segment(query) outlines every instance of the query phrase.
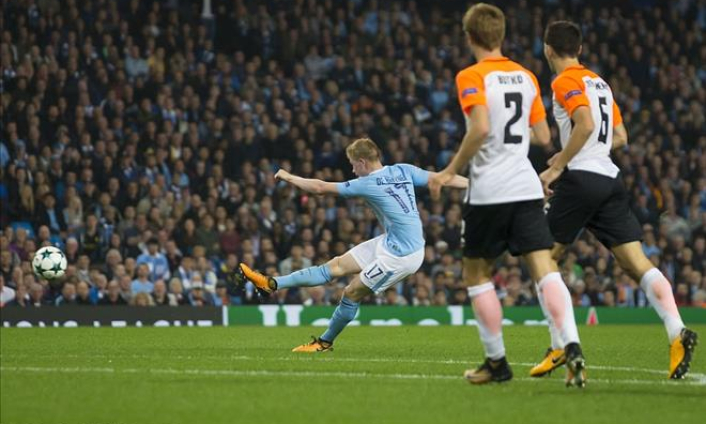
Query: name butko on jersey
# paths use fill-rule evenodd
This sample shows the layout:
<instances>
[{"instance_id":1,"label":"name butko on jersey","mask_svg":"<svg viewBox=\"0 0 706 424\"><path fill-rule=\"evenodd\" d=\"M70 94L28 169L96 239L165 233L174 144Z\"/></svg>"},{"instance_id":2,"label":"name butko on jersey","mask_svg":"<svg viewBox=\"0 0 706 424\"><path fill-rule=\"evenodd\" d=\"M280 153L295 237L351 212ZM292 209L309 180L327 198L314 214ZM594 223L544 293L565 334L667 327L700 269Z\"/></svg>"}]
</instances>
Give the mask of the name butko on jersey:
<instances>
[{"instance_id":1,"label":"name butko on jersey","mask_svg":"<svg viewBox=\"0 0 706 424\"><path fill-rule=\"evenodd\" d=\"M583 147L567 165L569 170L579 170L593 172L614 178L619 174L619 169L610 158L610 152L612 148L613 128L622 123L622 117L613 97L611 89L600 76L580 65L569 67L559 74L552 83L553 97L553 112L559 128L562 148L568 143L572 127L571 115L580 106L589 106L594 124L594 130Z\"/></svg>"},{"instance_id":2,"label":"name butko on jersey","mask_svg":"<svg viewBox=\"0 0 706 424\"><path fill-rule=\"evenodd\" d=\"M530 127L547 117L541 99L539 86L535 75L520 65L503 57L486 59L459 72L456 79L459 101L466 118L467 126L470 130L470 113L474 106L483 105L488 108L490 128L489 133L478 153L470 160L470 188L466 196L466 202L475 205L497 204L542 199L543 195L541 183L528 158L530 139Z\"/></svg>"}]
</instances>

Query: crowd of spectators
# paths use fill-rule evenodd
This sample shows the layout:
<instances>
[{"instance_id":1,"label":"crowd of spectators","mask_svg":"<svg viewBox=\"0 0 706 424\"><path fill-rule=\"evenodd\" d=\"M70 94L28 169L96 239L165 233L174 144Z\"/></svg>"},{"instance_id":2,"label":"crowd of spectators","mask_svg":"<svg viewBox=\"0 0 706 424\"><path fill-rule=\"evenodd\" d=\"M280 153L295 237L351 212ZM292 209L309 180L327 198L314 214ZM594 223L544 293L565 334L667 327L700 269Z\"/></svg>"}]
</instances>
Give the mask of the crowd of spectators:
<instances>
[{"instance_id":1,"label":"crowd of spectators","mask_svg":"<svg viewBox=\"0 0 706 424\"><path fill-rule=\"evenodd\" d=\"M2 0L2 130L0 136L0 282L3 304L20 306L77 304L194 305L246 304L262 302L334 304L340 299L345 278L318 288L282 290L268 300L259 300L250 286L236 286L233 271L240 260L270 274L282 274L325 261L380 233L374 214L360 201L306 195L272 178L279 166L305 177L342 181L352 177L343 149L356 138L367 134L381 146L387 163L405 162L436 170L448 163L464 133L464 123L456 100L454 75L472 62L461 25L464 2L352 0L240 0L211 2L115 0ZM586 33L582 60L610 83L630 134L630 147L614 153L644 232L644 249L655 264L671 279L679 305L706 305L706 87L706 3L697 0L612 2L594 1L499 1L508 17L504 53L538 75L546 108L551 113L550 71L542 56L542 30L550 19L574 19ZM417 195L427 243L424 266L404 283L367 303L406 305L469 304L461 279L460 254L461 192L449 192L437 203L422 189ZM637 284L616 266L610 252L585 232L560 264L577 305L643 306L647 303ZM495 282L505 305L537 304L528 272L517 259L507 255L498 260ZM65 250L69 264L66 278L52 283L36 279L29 264L34 250L50 243ZM556 147L531 150L531 159L539 170Z\"/></svg>"}]
</instances>

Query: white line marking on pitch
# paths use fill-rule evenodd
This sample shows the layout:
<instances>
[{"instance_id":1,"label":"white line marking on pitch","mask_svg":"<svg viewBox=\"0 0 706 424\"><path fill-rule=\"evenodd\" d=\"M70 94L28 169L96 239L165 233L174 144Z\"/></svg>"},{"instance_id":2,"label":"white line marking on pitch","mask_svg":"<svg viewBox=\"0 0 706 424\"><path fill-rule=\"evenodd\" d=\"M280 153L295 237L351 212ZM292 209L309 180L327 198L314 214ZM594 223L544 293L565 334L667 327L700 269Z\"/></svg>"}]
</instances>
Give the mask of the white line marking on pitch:
<instances>
[{"instance_id":1,"label":"white line marking on pitch","mask_svg":"<svg viewBox=\"0 0 706 424\"><path fill-rule=\"evenodd\" d=\"M327 378L335 377L344 378L374 378L404 380L462 380L461 376L438 374L371 373L361 372L279 371L273 370L254 370L178 369L171 368L157 369L142 369L134 368L118 369L114 368L68 367L8 367L2 366L0 371L5 372L67 373L135 374L180 375L242 377L294 377ZM706 385L706 380L686 381L679 382L667 380L610 379L589 379L589 383L612 384L659 385ZM514 380L527 382L557 381L546 379L537 379L521 377Z\"/></svg>"},{"instance_id":2,"label":"white line marking on pitch","mask_svg":"<svg viewBox=\"0 0 706 424\"><path fill-rule=\"evenodd\" d=\"M297 357L293 356L264 358L240 355L229 356L207 355L200 355L196 356L188 355L170 355L169 358L177 360L212 359L239 361L277 362L286 361L315 362L356 362L379 363L421 363L451 365L470 365L474 362L471 360L453 360L455 359L441 360L373 358L342 358L330 357L322 358L320 355L315 357L307 356L301 356ZM56 357L79 358L83 359L88 358L117 359L121 358L132 359L154 359L155 355L125 355L121 354L107 355L92 355L59 354L55 355L32 355L35 357ZM589 363L587 365L589 369L609 371L638 372L660 375L666 375L667 369L660 370L644 368L632 367L609 366L593 365ZM522 367L533 367L536 363L514 362L510 365ZM706 374L699 374L689 373L690 376L706 380ZM0 354L0 358L4 357Z\"/></svg>"}]
</instances>

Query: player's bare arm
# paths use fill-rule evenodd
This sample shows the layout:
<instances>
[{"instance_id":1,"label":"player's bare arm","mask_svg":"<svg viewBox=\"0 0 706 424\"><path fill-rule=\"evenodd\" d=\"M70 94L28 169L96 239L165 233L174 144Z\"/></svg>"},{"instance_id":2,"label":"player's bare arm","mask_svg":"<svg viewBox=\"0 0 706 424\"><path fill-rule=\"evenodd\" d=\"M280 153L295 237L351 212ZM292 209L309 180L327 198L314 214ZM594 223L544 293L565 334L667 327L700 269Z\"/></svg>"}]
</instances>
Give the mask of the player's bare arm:
<instances>
[{"instance_id":1,"label":"player's bare arm","mask_svg":"<svg viewBox=\"0 0 706 424\"><path fill-rule=\"evenodd\" d=\"M540 146L545 146L549 145L551 137L550 136L550 130L546 119L543 119L531 127L530 144Z\"/></svg>"},{"instance_id":2,"label":"player's bare arm","mask_svg":"<svg viewBox=\"0 0 706 424\"><path fill-rule=\"evenodd\" d=\"M575 124L566 147L549 161L549 168L540 174L540 178L546 195L552 195L551 185L559 177L573 157L581 150L594 130L594 125L589 106L578 106L572 114L572 119Z\"/></svg>"},{"instance_id":3,"label":"player's bare arm","mask_svg":"<svg viewBox=\"0 0 706 424\"><path fill-rule=\"evenodd\" d=\"M459 189L464 189L468 188L469 181L468 178L464 177L460 175L454 175L452 178L444 183L443 186L448 187ZM431 172L429 178L430 182L434 178L439 178L440 172Z\"/></svg>"},{"instance_id":4,"label":"player's bare arm","mask_svg":"<svg viewBox=\"0 0 706 424\"><path fill-rule=\"evenodd\" d=\"M613 139L612 150L618 149L623 147L628 144L628 135L625 127L622 123L614 127L613 132Z\"/></svg>"},{"instance_id":5,"label":"player's bare arm","mask_svg":"<svg viewBox=\"0 0 706 424\"><path fill-rule=\"evenodd\" d=\"M275 175L275 178L286 182L293 185L298 188L312 194L321 195L337 195L338 191L335 183L323 181L318 179L311 179L298 176L292 174L283 169L279 169Z\"/></svg>"},{"instance_id":6,"label":"player's bare arm","mask_svg":"<svg viewBox=\"0 0 706 424\"><path fill-rule=\"evenodd\" d=\"M433 199L439 197L441 187L449 184L463 168L477 153L480 149L490 130L490 126L487 107L482 105L479 105L472 108L468 119L470 119L470 128L466 133L464 137L459 150L453 158L449 165L442 171L429 177L429 188Z\"/></svg>"}]
</instances>

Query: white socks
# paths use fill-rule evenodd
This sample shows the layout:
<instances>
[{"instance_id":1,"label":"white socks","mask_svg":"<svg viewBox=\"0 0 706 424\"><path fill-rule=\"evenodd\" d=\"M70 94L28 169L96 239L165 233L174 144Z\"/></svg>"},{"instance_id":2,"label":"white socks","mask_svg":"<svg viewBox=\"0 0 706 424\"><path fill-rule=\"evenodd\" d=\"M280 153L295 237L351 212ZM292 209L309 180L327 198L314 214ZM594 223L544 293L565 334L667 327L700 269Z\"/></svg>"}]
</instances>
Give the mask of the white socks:
<instances>
[{"instance_id":1,"label":"white socks","mask_svg":"<svg viewBox=\"0 0 706 424\"><path fill-rule=\"evenodd\" d=\"M548 319L550 318L550 332L552 332L552 323L555 327L556 337L552 333L552 347L558 344L562 348L571 343L579 343L580 341L574 315L571 296L559 272L553 272L544 276L539 282L537 286L540 299L540 304Z\"/></svg>"},{"instance_id":2,"label":"white socks","mask_svg":"<svg viewBox=\"0 0 706 424\"><path fill-rule=\"evenodd\" d=\"M477 321L481 342L483 343L486 357L492 360L499 360L505 356L505 349L502 334L502 309L493 284L491 281L486 283L468 288L468 293L471 298L474 314Z\"/></svg>"},{"instance_id":3,"label":"white socks","mask_svg":"<svg viewBox=\"0 0 706 424\"><path fill-rule=\"evenodd\" d=\"M555 324L554 324L551 316L548 312L544 303L544 297L541 290L539 288L538 283L536 286L538 298L539 303L542 311L548 323L548 327L550 335L552 349L563 349L565 344L561 341L561 335Z\"/></svg>"},{"instance_id":4,"label":"white socks","mask_svg":"<svg viewBox=\"0 0 706 424\"><path fill-rule=\"evenodd\" d=\"M671 285L664 275L656 268L652 268L643 275L640 282L640 286L646 294L648 300L663 322L670 342L680 336L681 331L685 326L681 318L674 299ZM542 288L542 284L546 285L548 278L553 275L558 275L558 273L551 273L544 277L537 286L538 297L541 308L549 324L549 329L551 337L551 344L553 349L559 349L572 341L568 339L566 344L562 340L563 331L559 330L546 305L545 292ZM570 296L565 286L562 281L562 285L568 299L569 310L573 313ZM575 331L575 322L571 320ZM576 341L578 341L578 335L576 331Z\"/></svg>"},{"instance_id":5,"label":"white socks","mask_svg":"<svg viewBox=\"0 0 706 424\"><path fill-rule=\"evenodd\" d=\"M652 268L643 275L640 282L640 286L644 291L650 303L664 323L670 342L679 336L681 331L685 327L681 318L674 299L671 285L664 275L656 268Z\"/></svg>"}]
</instances>

